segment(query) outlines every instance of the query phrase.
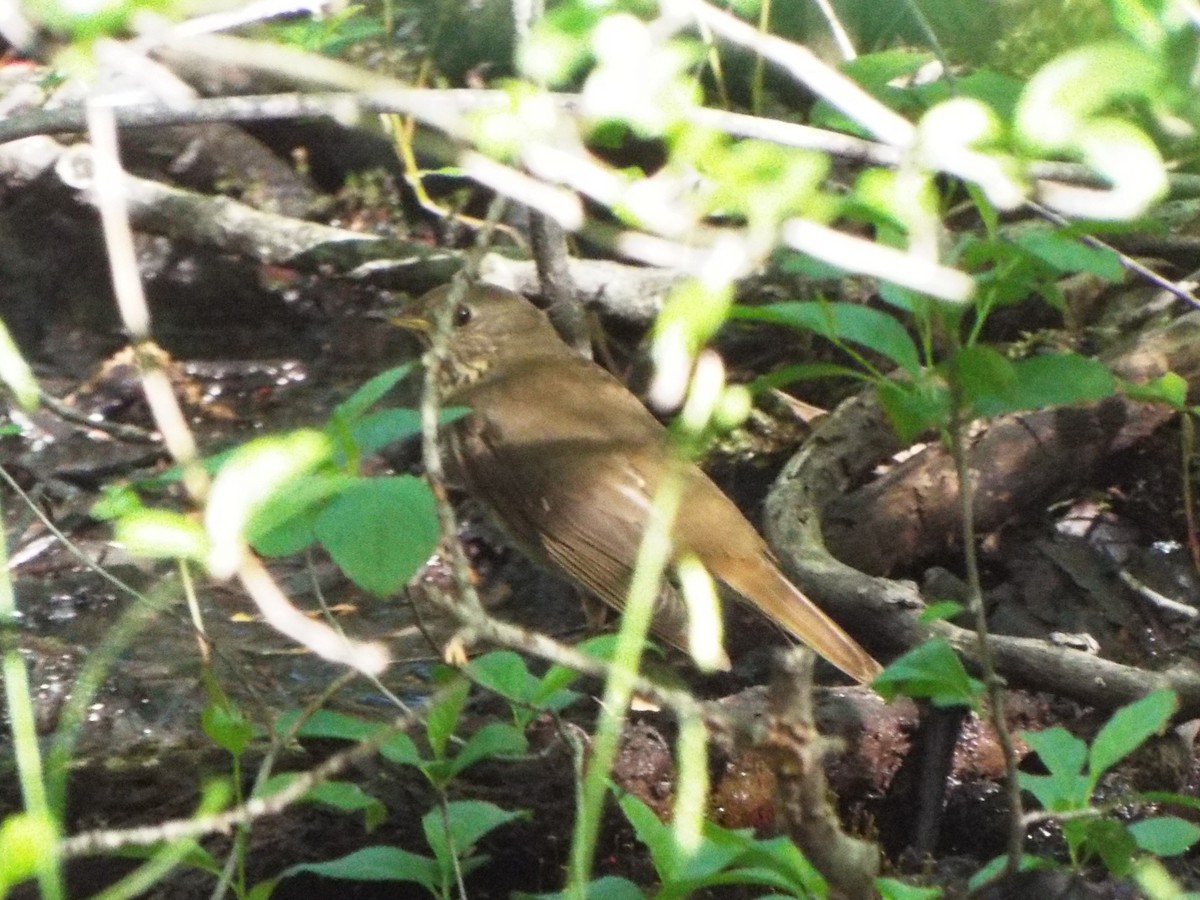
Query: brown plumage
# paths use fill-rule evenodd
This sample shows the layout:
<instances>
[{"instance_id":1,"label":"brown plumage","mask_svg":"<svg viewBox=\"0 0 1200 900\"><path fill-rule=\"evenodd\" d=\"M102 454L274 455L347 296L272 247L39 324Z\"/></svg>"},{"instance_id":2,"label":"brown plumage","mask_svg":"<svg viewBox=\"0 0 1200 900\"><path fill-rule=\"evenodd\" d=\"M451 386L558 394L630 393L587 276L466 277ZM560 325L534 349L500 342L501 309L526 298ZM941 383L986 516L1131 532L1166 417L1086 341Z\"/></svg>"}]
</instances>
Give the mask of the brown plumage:
<instances>
[{"instance_id":1,"label":"brown plumage","mask_svg":"<svg viewBox=\"0 0 1200 900\"><path fill-rule=\"evenodd\" d=\"M613 607L622 607L650 503L669 460L665 429L621 383L603 368L570 352L542 312L518 294L493 286L476 284L452 312L447 364L442 382L443 404L470 407L471 413L448 427L445 440L447 475L482 503L527 556L561 571ZM681 508L672 533L674 555L695 554L715 578L729 586L778 625L855 679L865 684L881 671L877 662L782 575L767 545L738 509L697 466L686 465ZM678 598L667 596L655 612L654 632L677 647L684 639L686 614ZM449 286L424 295L400 322L427 332Z\"/></svg>"}]
</instances>

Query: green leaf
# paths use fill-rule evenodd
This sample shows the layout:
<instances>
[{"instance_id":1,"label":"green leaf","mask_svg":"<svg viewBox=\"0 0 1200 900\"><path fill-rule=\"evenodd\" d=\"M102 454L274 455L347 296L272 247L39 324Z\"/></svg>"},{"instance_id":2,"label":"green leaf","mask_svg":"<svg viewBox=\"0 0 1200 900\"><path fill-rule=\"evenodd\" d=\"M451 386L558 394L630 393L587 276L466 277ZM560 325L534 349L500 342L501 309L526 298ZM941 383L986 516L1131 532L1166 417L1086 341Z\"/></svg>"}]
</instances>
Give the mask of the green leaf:
<instances>
[{"instance_id":1,"label":"green leaf","mask_svg":"<svg viewBox=\"0 0 1200 900\"><path fill-rule=\"evenodd\" d=\"M269 900L277 887L279 879L275 878L261 881L254 884L246 895L246 900ZM217 874L221 871L218 869Z\"/></svg>"},{"instance_id":2,"label":"green leaf","mask_svg":"<svg viewBox=\"0 0 1200 900\"><path fill-rule=\"evenodd\" d=\"M331 878L359 881L408 881L418 883L433 894L440 883L440 870L433 859L397 848L385 846L372 846L354 852L340 858L323 862L298 864L288 868L281 874L284 878L304 872Z\"/></svg>"},{"instance_id":3,"label":"green leaf","mask_svg":"<svg viewBox=\"0 0 1200 900\"><path fill-rule=\"evenodd\" d=\"M586 890L586 900L645 900L645 895L639 887L626 879L615 876L605 876L588 883Z\"/></svg>"},{"instance_id":4,"label":"green leaf","mask_svg":"<svg viewBox=\"0 0 1200 900\"><path fill-rule=\"evenodd\" d=\"M717 875L729 869L735 861L742 857L747 849L748 842L745 836L706 821L700 844L689 852L683 852L677 845L673 828L669 834L673 850L670 857L671 869L663 872L664 880L696 884L703 884L714 880ZM762 873L767 879L780 874L768 869ZM743 876L749 873L741 872Z\"/></svg>"},{"instance_id":5,"label":"green leaf","mask_svg":"<svg viewBox=\"0 0 1200 900\"><path fill-rule=\"evenodd\" d=\"M954 601L939 601L928 604L920 613L919 620L924 623L951 619L963 612L965 608L961 603Z\"/></svg>"},{"instance_id":6,"label":"green leaf","mask_svg":"<svg viewBox=\"0 0 1200 900\"><path fill-rule=\"evenodd\" d=\"M1200 797L1185 795L1173 792L1159 791L1142 791L1138 795L1143 802L1184 806L1182 807L1190 809L1200 811Z\"/></svg>"},{"instance_id":7,"label":"green leaf","mask_svg":"<svg viewBox=\"0 0 1200 900\"><path fill-rule=\"evenodd\" d=\"M144 509L140 496L129 484L108 484L101 487L101 498L89 509L89 514L93 519L102 520L114 520L134 513Z\"/></svg>"},{"instance_id":8,"label":"green leaf","mask_svg":"<svg viewBox=\"0 0 1200 900\"><path fill-rule=\"evenodd\" d=\"M956 78L952 91L952 95L973 98L987 104L1004 121L1011 120L1024 85L1023 81L1006 74L986 69L980 69L971 72L960 78ZM923 97L930 105L942 97L926 96L924 92L935 84L949 86L943 79L928 85L918 85L915 89L918 95Z\"/></svg>"},{"instance_id":9,"label":"green leaf","mask_svg":"<svg viewBox=\"0 0 1200 900\"><path fill-rule=\"evenodd\" d=\"M437 694L426 711L426 728L427 736L435 757L439 759L445 758L447 744L458 724L459 718L470 689L470 683L466 678L459 676Z\"/></svg>"},{"instance_id":10,"label":"green leaf","mask_svg":"<svg viewBox=\"0 0 1200 900\"><path fill-rule=\"evenodd\" d=\"M947 387L929 376L916 382L902 382L887 380L879 383L877 389L881 405L901 441L908 443L931 429L939 428L948 423L950 412L950 395Z\"/></svg>"},{"instance_id":11,"label":"green leaf","mask_svg":"<svg viewBox=\"0 0 1200 900\"><path fill-rule=\"evenodd\" d=\"M247 538L257 551L268 556L279 556L297 552L315 540L315 523L321 505L357 481L353 477L333 472L324 472L317 474L300 476L289 483L287 490L276 493L252 512L246 527Z\"/></svg>"},{"instance_id":12,"label":"green leaf","mask_svg":"<svg viewBox=\"0 0 1200 900\"><path fill-rule=\"evenodd\" d=\"M427 762L420 754L413 740L408 734L401 732L391 738L381 746L380 753L383 757L394 763L402 765L409 765L420 768Z\"/></svg>"},{"instance_id":13,"label":"green leaf","mask_svg":"<svg viewBox=\"0 0 1200 900\"><path fill-rule=\"evenodd\" d=\"M758 307L735 307L734 317L775 323L810 330L830 340L860 345L891 360L909 374L915 376L920 369L920 357L915 344L901 323L891 315L869 307L852 303L807 301L774 304Z\"/></svg>"},{"instance_id":14,"label":"green leaf","mask_svg":"<svg viewBox=\"0 0 1200 900\"><path fill-rule=\"evenodd\" d=\"M528 749L528 744L523 733L510 723L500 722L493 722L485 725L469 737L464 745L453 757L451 769L451 776L459 774L467 768L484 759L506 757L512 758L524 755Z\"/></svg>"},{"instance_id":15,"label":"green leaf","mask_svg":"<svg viewBox=\"0 0 1200 900\"><path fill-rule=\"evenodd\" d=\"M296 732L297 736L303 738L315 738L354 741L360 741L371 737L388 726L345 713L320 708L307 717ZM299 715L299 711L289 711L279 716L274 730L278 736L289 732Z\"/></svg>"},{"instance_id":16,"label":"green leaf","mask_svg":"<svg viewBox=\"0 0 1200 900\"><path fill-rule=\"evenodd\" d=\"M1175 816L1164 816L1145 819L1131 824L1128 827L1139 848L1160 857L1180 855L1195 845L1200 838L1200 828L1194 823Z\"/></svg>"},{"instance_id":17,"label":"green leaf","mask_svg":"<svg viewBox=\"0 0 1200 900\"><path fill-rule=\"evenodd\" d=\"M987 410L993 408L1010 408L1016 394L1018 377L1012 363L989 345L973 345L959 348L950 365L965 400L973 410Z\"/></svg>"},{"instance_id":18,"label":"green leaf","mask_svg":"<svg viewBox=\"0 0 1200 900\"><path fill-rule=\"evenodd\" d=\"M462 800L447 803L444 808L434 808L424 815L421 820L426 839L437 860L446 868L451 859L451 845L460 860L470 855L475 843L494 829L524 816L521 811L508 811L486 801Z\"/></svg>"},{"instance_id":19,"label":"green leaf","mask_svg":"<svg viewBox=\"0 0 1200 900\"><path fill-rule=\"evenodd\" d=\"M141 508L117 520L114 529L114 540L134 556L156 559L188 559L204 563L207 559L210 547L208 536L200 523L180 513L162 509Z\"/></svg>"},{"instance_id":20,"label":"green leaf","mask_svg":"<svg viewBox=\"0 0 1200 900\"><path fill-rule=\"evenodd\" d=\"M349 397L335 407L333 415L340 418L348 424L360 419L368 409L381 399L412 370L412 364L410 363L386 370L371 378L361 386Z\"/></svg>"},{"instance_id":21,"label":"green leaf","mask_svg":"<svg viewBox=\"0 0 1200 900\"><path fill-rule=\"evenodd\" d=\"M916 698L927 698L937 707L963 706L977 708L984 685L969 675L949 644L943 638L935 637L919 645L890 664L872 685L887 701L900 694Z\"/></svg>"},{"instance_id":22,"label":"green leaf","mask_svg":"<svg viewBox=\"0 0 1200 900\"><path fill-rule=\"evenodd\" d=\"M1058 725L1038 732L1021 732L1020 737L1038 754L1050 775L1018 774L1020 786L1031 793L1046 810L1058 812L1081 809L1088 805L1093 785L1083 772L1087 754L1087 745Z\"/></svg>"},{"instance_id":23,"label":"green leaf","mask_svg":"<svg viewBox=\"0 0 1200 900\"><path fill-rule=\"evenodd\" d=\"M313 544L316 540L315 523L322 509L315 505L302 511L252 539L251 543L257 553L270 558L277 558L297 554Z\"/></svg>"},{"instance_id":24,"label":"green leaf","mask_svg":"<svg viewBox=\"0 0 1200 900\"><path fill-rule=\"evenodd\" d=\"M888 878L877 878L874 884L882 900L937 900L943 896L943 889L936 887L925 887L907 884L896 879Z\"/></svg>"},{"instance_id":25,"label":"green leaf","mask_svg":"<svg viewBox=\"0 0 1200 900\"><path fill-rule=\"evenodd\" d=\"M800 276L808 279L819 280L840 278L843 274L843 270L815 257L786 248L777 248L772 255L773 264L781 273Z\"/></svg>"},{"instance_id":26,"label":"green leaf","mask_svg":"<svg viewBox=\"0 0 1200 900\"><path fill-rule=\"evenodd\" d=\"M1031 794L1044 809L1054 812L1062 812L1076 810L1086 807L1091 791L1091 784L1085 775L1064 773L1050 776L1018 773L1019 786Z\"/></svg>"},{"instance_id":27,"label":"green leaf","mask_svg":"<svg viewBox=\"0 0 1200 900\"><path fill-rule=\"evenodd\" d=\"M530 673L523 658L513 651L502 650L487 653L472 660L469 665L469 671L473 679L482 686L509 699L527 701L537 684L537 678Z\"/></svg>"},{"instance_id":28,"label":"green leaf","mask_svg":"<svg viewBox=\"0 0 1200 900\"><path fill-rule=\"evenodd\" d=\"M37 407L40 393L36 379L30 367L22 355L5 324L0 320L0 380L8 387L23 409L31 410Z\"/></svg>"},{"instance_id":29,"label":"green leaf","mask_svg":"<svg viewBox=\"0 0 1200 900\"><path fill-rule=\"evenodd\" d=\"M343 812L363 812L365 825L368 831L372 830L384 821L387 815L386 807L380 800L367 793L356 783L341 781L328 781L319 783L306 793L304 799L308 801L320 803Z\"/></svg>"},{"instance_id":30,"label":"green leaf","mask_svg":"<svg viewBox=\"0 0 1200 900\"><path fill-rule=\"evenodd\" d=\"M999 877L1006 867L1008 862L1007 856L1001 856L992 859L969 878L968 885L969 889L973 892L979 891L990 882ZM1053 868L1057 865L1053 861L1037 856L1023 854L1019 860L1018 870L1024 872L1033 870Z\"/></svg>"},{"instance_id":31,"label":"green leaf","mask_svg":"<svg viewBox=\"0 0 1200 900\"><path fill-rule=\"evenodd\" d=\"M1124 277L1124 271L1117 253L1107 248L1092 247L1082 243L1078 237L1062 231L1042 228L1028 228L1018 232L1012 239L1020 247L1049 265L1057 272L1063 274L1081 272L1094 274L1111 282L1118 282Z\"/></svg>"},{"instance_id":32,"label":"green leaf","mask_svg":"<svg viewBox=\"0 0 1200 900\"><path fill-rule=\"evenodd\" d=\"M656 870L663 880L668 880L678 863L677 848L671 828L660 820L644 801L632 794L624 793L618 799L618 804L632 827L637 837L648 850Z\"/></svg>"},{"instance_id":33,"label":"green leaf","mask_svg":"<svg viewBox=\"0 0 1200 900\"><path fill-rule=\"evenodd\" d=\"M246 530L255 512L278 493L288 490L294 481L330 459L332 444L323 433L312 430L298 430L284 435L259 438L244 444L228 457L213 480L205 510L205 525L211 544L208 562L210 571L217 577L228 577L236 571L246 551Z\"/></svg>"},{"instance_id":34,"label":"green leaf","mask_svg":"<svg viewBox=\"0 0 1200 900\"><path fill-rule=\"evenodd\" d=\"M201 725L206 735L220 747L235 756L240 756L245 750L254 734L253 726L238 707L229 702L209 701L201 712Z\"/></svg>"},{"instance_id":35,"label":"green leaf","mask_svg":"<svg viewBox=\"0 0 1200 900\"><path fill-rule=\"evenodd\" d=\"M529 698L530 702L537 707L555 711L561 711L576 702L582 696L579 692L567 689L567 685L572 684L580 677L578 673L565 667L556 665L549 669L539 682L537 688Z\"/></svg>"},{"instance_id":36,"label":"green leaf","mask_svg":"<svg viewBox=\"0 0 1200 900\"><path fill-rule=\"evenodd\" d=\"M360 454L373 453L399 439L421 433L421 414L417 410L402 408L390 408L369 413L351 425L350 434Z\"/></svg>"},{"instance_id":37,"label":"green leaf","mask_svg":"<svg viewBox=\"0 0 1200 900\"><path fill-rule=\"evenodd\" d=\"M1138 747L1153 735L1163 730L1178 707L1178 700L1173 691L1163 689L1151 693L1137 701L1118 710L1102 728L1093 741L1089 761L1089 772L1094 780Z\"/></svg>"},{"instance_id":38,"label":"green leaf","mask_svg":"<svg viewBox=\"0 0 1200 900\"><path fill-rule=\"evenodd\" d=\"M797 896L823 898L828 895L828 886L824 878L791 839L784 837L761 839L738 832L738 838L745 844L745 851L738 860L735 875L739 871L745 872L749 867L767 868L781 876L784 882L784 889ZM715 824L709 823L709 828L718 828Z\"/></svg>"},{"instance_id":39,"label":"green leaf","mask_svg":"<svg viewBox=\"0 0 1200 900\"><path fill-rule=\"evenodd\" d=\"M1124 877L1130 872L1137 847L1132 835L1124 824L1112 818L1067 821L1062 823L1064 836L1070 846L1088 853L1100 856L1109 872L1118 877Z\"/></svg>"},{"instance_id":40,"label":"green leaf","mask_svg":"<svg viewBox=\"0 0 1200 900\"><path fill-rule=\"evenodd\" d=\"M355 584L378 595L388 595L400 589L432 554L440 535L434 498L425 482L412 476L358 479L339 494L317 519L315 531L334 560Z\"/></svg>"},{"instance_id":41,"label":"green leaf","mask_svg":"<svg viewBox=\"0 0 1200 900\"><path fill-rule=\"evenodd\" d=\"M1015 411L1097 401L1112 396L1115 392L1115 378L1101 362L1075 353L1048 354L1014 362L1012 366L1016 380L1010 397L977 398L973 406L978 415L993 416Z\"/></svg>"},{"instance_id":42,"label":"green leaf","mask_svg":"<svg viewBox=\"0 0 1200 900\"><path fill-rule=\"evenodd\" d=\"M646 900L646 894L633 882L617 876L604 876L588 883L585 888L585 900ZM558 892L535 894L527 894L520 892L513 892L513 900L567 900L567 892Z\"/></svg>"},{"instance_id":43,"label":"green leaf","mask_svg":"<svg viewBox=\"0 0 1200 900\"><path fill-rule=\"evenodd\" d=\"M1060 726L1055 726L1050 728L1033 732L1025 731L1019 732L1020 737L1038 754L1046 768L1053 774L1082 774L1089 750L1085 743Z\"/></svg>"},{"instance_id":44,"label":"green leaf","mask_svg":"<svg viewBox=\"0 0 1200 900\"><path fill-rule=\"evenodd\" d=\"M1143 402L1161 403L1179 411L1185 410L1187 406L1188 383L1183 377L1173 372L1168 372L1158 378L1142 384L1137 384L1126 381L1121 381L1120 388L1124 394L1132 399Z\"/></svg>"},{"instance_id":45,"label":"green leaf","mask_svg":"<svg viewBox=\"0 0 1200 900\"><path fill-rule=\"evenodd\" d=\"M0 893L4 892L7 886L17 884L30 878L38 871L50 865L54 855L58 839L55 826L49 817L27 813L16 813L6 816L0 826Z\"/></svg>"}]
</instances>

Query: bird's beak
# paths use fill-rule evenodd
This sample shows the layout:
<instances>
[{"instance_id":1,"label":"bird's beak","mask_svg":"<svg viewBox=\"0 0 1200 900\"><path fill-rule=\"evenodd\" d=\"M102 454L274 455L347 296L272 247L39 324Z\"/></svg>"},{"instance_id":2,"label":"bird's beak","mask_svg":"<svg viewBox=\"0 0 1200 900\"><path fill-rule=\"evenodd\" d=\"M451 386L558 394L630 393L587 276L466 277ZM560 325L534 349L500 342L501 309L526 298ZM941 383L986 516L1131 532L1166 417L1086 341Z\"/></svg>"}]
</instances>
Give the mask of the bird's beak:
<instances>
[{"instance_id":1,"label":"bird's beak","mask_svg":"<svg viewBox=\"0 0 1200 900\"><path fill-rule=\"evenodd\" d=\"M400 315L388 318L389 323L405 330L425 334L431 333L432 328L431 323L425 318L415 315Z\"/></svg>"}]
</instances>

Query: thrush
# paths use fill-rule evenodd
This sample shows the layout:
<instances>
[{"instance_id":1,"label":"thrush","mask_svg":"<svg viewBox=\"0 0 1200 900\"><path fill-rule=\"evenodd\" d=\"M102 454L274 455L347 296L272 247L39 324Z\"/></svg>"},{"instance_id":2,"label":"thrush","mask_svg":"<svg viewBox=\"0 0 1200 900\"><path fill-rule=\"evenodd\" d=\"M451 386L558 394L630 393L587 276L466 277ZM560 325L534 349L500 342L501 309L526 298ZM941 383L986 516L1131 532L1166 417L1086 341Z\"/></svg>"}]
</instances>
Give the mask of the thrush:
<instances>
[{"instance_id":1,"label":"thrush","mask_svg":"<svg viewBox=\"0 0 1200 900\"><path fill-rule=\"evenodd\" d=\"M476 284L449 313L449 337L439 387L443 404L469 408L469 413L446 426L441 442L448 481L478 500L523 553L546 568L555 569L612 607L622 609L653 499L666 471L680 464L669 443L667 430L613 374L568 349L543 312L519 294L492 285ZM881 667L863 648L784 576L766 543L732 501L694 463L683 463L681 504L671 532L672 560L693 554L710 573L774 623L860 683L872 681ZM670 645L685 646L687 607L668 587L654 612L653 631ZM447 284L415 301L396 322L419 332L431 333L435 316L451 288Z\"/></svg>"}]
</instances>

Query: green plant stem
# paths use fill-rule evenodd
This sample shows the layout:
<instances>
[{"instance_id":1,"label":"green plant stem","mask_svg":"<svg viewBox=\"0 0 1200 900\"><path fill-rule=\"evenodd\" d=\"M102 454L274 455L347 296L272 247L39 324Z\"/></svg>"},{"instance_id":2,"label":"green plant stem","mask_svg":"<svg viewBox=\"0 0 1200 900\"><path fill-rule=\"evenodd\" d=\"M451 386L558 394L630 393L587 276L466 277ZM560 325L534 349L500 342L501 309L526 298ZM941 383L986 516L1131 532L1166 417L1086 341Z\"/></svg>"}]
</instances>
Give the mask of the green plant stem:
<instances>
[{"instance_id":1,"label":"green plant stem","mask_svg":"<svg viewBox=\"0 0 1200 900\"><path fill-rule=\"evenodd\" d=\"M0 670L3 674L4 693L18 774L26 815L51 825L55 834L61 832L61 826L50 805L39 746L27 669L19 647L17 636L18 617L14 591L8 567L8 557L5 540L0 539L0 636L4 646ZM60 900L65 894L58 854L54 848L46 848L38 857L37 877L44 900Z\"/></svg>"},{"instance_id":2,"label":"green plant stem","mask_svg":"<svg viewBox=\"0 0 1200 900\"><path fill-rule=\"evenodd\" d=\"M196 844L193 839L181 839L166 846L143 864L101 892L91 897L90 900L124 900L141 896L150 888L184 860Z\"/></svg>"},{"instance_id":3,"label":"green plant stem","mask_svg":"<svg viewBox=\"0 0 1200 900\"><path fill-rule=\"evenodd\" d=\"M290 728L284 734L277 734L273 728L271 743L256 773L254 782L249 792L250 797L257 797L270 778L279 753L293 741L303 725L318 709L324 708L325 704L361 673L352 670L343 673L331 683L319 694L307 703ZM240 862L236 846L231 851L210 896L210 900L222 900L228 891ZM248 839L252 822L248 820L238 832ZM404 709L405 715L411 715L410 710ZM243 870L242 875L243 888L245 879Z\"/></svg>"},{"instance_id":4,"label":"green plant stem","mask_svg":"<svg viewBox=\"0 0 1200 900\"><path fill-rule=\"evenodd\" d=\"M1007 850L1006 873L1014 874L1019 870L1025 831L1021 790L1018 779L1018 762L1011 735L1004 717L1004 685L997 672L990 642L979 571L974 520L974 488L970 468L970 454L966 442L967 421L963 417L964 402L956 383L952 383L952 412L949 427L949 442L955 465L959 489L963 552L968 586L969 607L974 614L979 656L988 693L991 721L1003 753L1006 777L1006 791L1010 806Z\"/></svg>"},{"instance_id":5,"label":"green plant stem","mask_svg":"<svg viewBox=\"0 0 1200 900\"><path fill-rule=\"evenodd\" d=\"M1181 473L1182 495L1187 533L1187 544L1194 569L1200 573L1200 537L1197 533L1194 492L1192 485L1193 466L1192 461L1195 450L1195 432L1193 414L1189 411L1185 410L1180 413L1181 419L1180 439L1181 445Z\"/></svg>"},{"instance_id":6,"label":"green plant stem","mask_svg":"<svg viewBox=\"0 0 1200 900\"><path fill-rule=\"evenodd\" d=\"M610 772L615 761L626 713L638 675L642 650L648 635L663 573L670 559L670 533L681 500L682 482L677 467L670 467L656 491L636 561L609 674L607 678L595 735L583 779L571 846L566 895L581 900L586 896Z\"/></svg>"},{"instance_id":7,"label":"green plant stem","mask_svg":"<svg viewBox=\"0 0 1200 900\"><path fill-rule=\"evenodd\" d=\"M443 864L449 862L451 867L459 900L468 900L464 879L459 857L459 851L455 844L450 825L448 805L449 801L444 789L438 788L438 804L447 847L450 857L448 861L443 860ZM451 897L450 885L443 881L442 887L442 896L447 900Z\"/></svg>"}]
</instances>

